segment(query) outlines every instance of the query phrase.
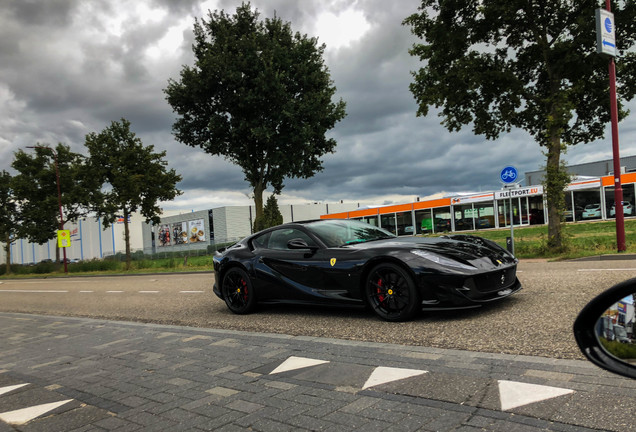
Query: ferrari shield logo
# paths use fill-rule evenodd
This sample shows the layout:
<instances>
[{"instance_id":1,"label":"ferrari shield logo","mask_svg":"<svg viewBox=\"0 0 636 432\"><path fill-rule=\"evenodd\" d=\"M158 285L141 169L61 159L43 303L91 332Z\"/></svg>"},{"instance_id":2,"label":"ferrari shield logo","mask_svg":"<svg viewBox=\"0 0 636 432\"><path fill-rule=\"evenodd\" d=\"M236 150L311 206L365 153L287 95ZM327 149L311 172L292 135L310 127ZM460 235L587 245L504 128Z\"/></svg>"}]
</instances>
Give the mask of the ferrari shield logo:
<instances>
[{"instance_id":1,"label":"ferrari shield logo","mask_svg":"<svg viewBox=\"0 0 636 432\"><path fill-rule=\"evenodd\" d=\"M330 261L330 265L333 267L334 266L336 262L336 258L331 258Z\"/></svg>"}]
</instances>

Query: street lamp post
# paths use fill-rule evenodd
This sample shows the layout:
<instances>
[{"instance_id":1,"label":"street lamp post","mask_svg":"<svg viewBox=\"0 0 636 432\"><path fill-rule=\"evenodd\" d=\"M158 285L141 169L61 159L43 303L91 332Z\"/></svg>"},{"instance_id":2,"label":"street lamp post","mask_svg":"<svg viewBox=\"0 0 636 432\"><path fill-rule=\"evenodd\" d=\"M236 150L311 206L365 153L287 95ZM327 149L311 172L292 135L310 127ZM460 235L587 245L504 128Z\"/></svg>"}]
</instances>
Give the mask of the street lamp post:
<instances>
[{"instance_id":1,"label":"street lamp post","mask_svg":"<svg viewBox=\"0 0 636 432\"><path fill-rule=\"evenodd\" d=\"M60 178L58 162L58 157L57 153L53 148L46 146L33 146L27 148L32 148L47 149L51 151L53 155L54 159L55 172L56 176L56 181L58 198L59 216L60 214L59 230L64 230L64 224L62 204L61 195ZM68 274L68 270L66 252L66 248L61 248L63 253L64 274Z\"/></svg>"}]
</instances>

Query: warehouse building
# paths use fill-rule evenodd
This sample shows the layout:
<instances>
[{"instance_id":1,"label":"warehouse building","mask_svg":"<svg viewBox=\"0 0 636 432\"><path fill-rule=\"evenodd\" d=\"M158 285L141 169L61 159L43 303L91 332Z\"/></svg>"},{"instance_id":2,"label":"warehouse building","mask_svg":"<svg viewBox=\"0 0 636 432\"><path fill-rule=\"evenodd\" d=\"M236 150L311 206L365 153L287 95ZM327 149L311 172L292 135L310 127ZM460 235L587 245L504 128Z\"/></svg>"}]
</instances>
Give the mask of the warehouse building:
<instances>
[{"instance_id":1,"label":"warehouse building","mask_svg":"<svg viewBox=\"0 0 636 432\"><path fill-rule=\"evenodd\" d=\"M230 206L224 207L166 215L158 225L145 223L145 219L138 213L132 214L129 220L131 251L142 251L147 254L166 252L177 252L191 250L207 250L210 245L232 242L251 234L255 212L253 206ZM66 250L67 259L80 260L101 259L113 255L125 253L124 228L123 217L105 229L100 218L82 218L75 223L66 223L65 228L71 233L71 245ZM278 205L285 222L312 219L318 219L321 215L333 211L340 212L358 208L358 203L317 203L293 205ZM57 241L51 240L41 245L30 242L26 239L16 239L11 245L11 263L16 264L29 264L55 258ZM7 262L4 244L0 242L0 263Z\"/></svg>"}]
</instances>

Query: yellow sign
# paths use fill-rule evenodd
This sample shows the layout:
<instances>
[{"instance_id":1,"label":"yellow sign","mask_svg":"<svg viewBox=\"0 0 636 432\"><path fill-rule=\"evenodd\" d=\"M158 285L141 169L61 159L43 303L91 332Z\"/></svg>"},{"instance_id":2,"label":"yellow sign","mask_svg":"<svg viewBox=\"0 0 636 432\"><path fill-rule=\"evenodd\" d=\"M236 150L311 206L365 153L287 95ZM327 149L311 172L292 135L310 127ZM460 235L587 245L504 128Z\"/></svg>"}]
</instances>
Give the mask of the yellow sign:
<instances>
[{"instance_id":1,"label":"yellow sign","mask_svg":"<svg viewBox=\"0 0 636 432\"><path fill-rule=\"evenodd\" d=\"M332 267L334 266L336 262L336 258L331 258L330 263Z\"/></svg>"},{"instance_id":2,"label":"yellow sign","mask_svg":"<svg viewBox=\"0 0 636 432\"><path fill-rule=\"evenodd\" d=\"M70 230L58 230L57 232L58 248L71 247Z\"/></svg>"}]
</instances>

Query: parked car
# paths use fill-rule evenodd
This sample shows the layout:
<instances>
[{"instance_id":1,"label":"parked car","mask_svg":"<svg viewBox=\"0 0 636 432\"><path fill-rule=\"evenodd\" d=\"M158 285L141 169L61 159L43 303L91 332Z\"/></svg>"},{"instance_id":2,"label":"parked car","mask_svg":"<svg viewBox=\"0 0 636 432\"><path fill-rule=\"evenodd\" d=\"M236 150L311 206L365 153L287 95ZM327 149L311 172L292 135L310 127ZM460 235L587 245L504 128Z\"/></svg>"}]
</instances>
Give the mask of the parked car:
<instances>
[{"instance_id":1,"label":"parked car","mask_svg":"<svg viewBox=\"0 0 636 432\"><path fill-rule=\"evenodd\" d=\"M543 224L544 222L544 213L543 209L531 209L529 215L529 224L532 225L539 224Z\"/></svg>"},{"instance_id":2,"label":"parked car","mask_svg":"<svg viewBox=\"0 0 636 432\"><path fill-rule=\"evenodd\" d=\"M633 208L630 202L628 201L622 201L623 207L623 214L627 216L628 214L629 216L633 215ZM616 213L616 207L615 203L611 205L610 212L610 217L615 217Z\"/></svg>"},{"instance_id":3,"label":"parked car","mask_svg":"<svg viewBox=\"0 0 636 432\"><path fill-rule=\"evenodd\" d=\"M568 221L572 221L574 220L578 221L582 219L582 215L584 211L584 208L580 206L575 206L574 212L570 209L567 210L563 212L564 220Z\"/></svg>"},{"instance_id":4,"label":"parked car","mask_svg":"<svg viewBox=\"0 0 636 432\"><path fill-rule=\"evenodd\" d=\"M435 232L440 232L451 231L451 223L450 219L436 219L435 230Z\"/></svg>"},{"instance_id":5,"label":"parked car","mask_svg":"<svg viewBox=\"0 0 636 432\"><path fill-rule=\"evenodd\" d=\"M623 326L614 323L613 327L613 331L615 339L616 340L621 343L632 343L631 339L628 336L626 330Z\"/></svg>"},{"instance_id":6,"label":"parked car","mask_svg":"<svg viewBox=\"0 0 636 432\"><path fill-rule=\"evenodd\" d=\"M455 229L456 231L469 230L473 230L474 228L473 223L473 219L471 218L466 218L464 219L456 219L455 222Z\"/></svg>"},{"instance_id":7,"label":"parked car","mask_svg":"<svg viewBox=\"0 0 636 432\"><path fill-rule=\"evenodd\" d=\"M582 214L582 218L585 219L600 218L601 216L601 206L598 202L594 204L590 204L586 205L584 210Z\"/></svg>"}]
</instances>

